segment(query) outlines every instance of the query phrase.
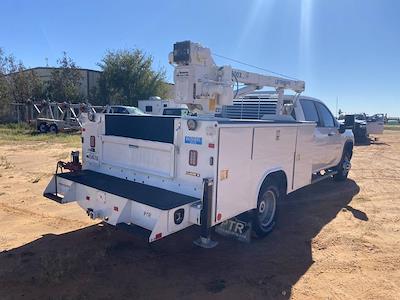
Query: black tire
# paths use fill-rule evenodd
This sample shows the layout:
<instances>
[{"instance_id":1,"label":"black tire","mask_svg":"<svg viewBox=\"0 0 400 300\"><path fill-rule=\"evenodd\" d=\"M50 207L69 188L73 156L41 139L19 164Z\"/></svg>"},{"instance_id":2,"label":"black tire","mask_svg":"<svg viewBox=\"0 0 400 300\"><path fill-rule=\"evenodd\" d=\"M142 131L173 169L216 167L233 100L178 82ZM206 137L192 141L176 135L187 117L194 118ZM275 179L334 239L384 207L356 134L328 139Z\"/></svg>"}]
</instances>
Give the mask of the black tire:
<instances>
[{"instance_id":1,"label":"black tire","mask_svg":"<svg viewBox=\"0 0 400 300\"><path fill-rule=\"evenodd\" d=\"M275 181L271 179L267 179L263 184L260 190L259 197L258 196L257 208L253 212L252 228L257 237L263 237L272 231L275 225L278 211L278 203L282 197L281 196L281 190L279 186Z\"/></svg>"},{"instance_id":2,"label":"black tire","mask_svg":"<svg viewBox=\"0 0 400 300\"><path fill-rule=\"evenodd\" d=\"M53 133L57 134L58 132L58 128L56 124L51 124L49 127L49 132L52 133Z\"/></svg>"},{"instance_id":3,"label":"black tire","mask_svg":"<svg viewBox=\"0 0 400 300\"><path fill-rule=\"evenodd\" d=\"M344 181L347 179L351 166L351 160L352 154L351 149L350 147L346 147L343 152L341 161L340 162L335 168L335 170L339 172L333 176L334 180L337 181Z\"/></svg>"},{"instance_id":4,"label":"black tire","mask_svg":"<svg viewBox=\"0 0 400 300\"><path fill-rule=\"evenodd\" d=\"M48 125L45 123L43 122L39 124L37 128L40 133L47 133L49 129Z\"/></svg>"}]
</instances>

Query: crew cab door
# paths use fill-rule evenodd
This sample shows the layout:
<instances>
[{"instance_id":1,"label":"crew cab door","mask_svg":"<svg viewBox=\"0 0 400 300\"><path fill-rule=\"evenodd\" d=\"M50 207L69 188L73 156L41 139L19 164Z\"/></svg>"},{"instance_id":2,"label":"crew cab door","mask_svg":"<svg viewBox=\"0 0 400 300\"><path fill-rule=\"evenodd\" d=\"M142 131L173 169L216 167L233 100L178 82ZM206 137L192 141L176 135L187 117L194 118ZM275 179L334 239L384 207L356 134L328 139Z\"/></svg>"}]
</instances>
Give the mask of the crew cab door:
<instances>
[{"instance_id":1,"label":"crew cab door","mask_svg":"<svg viewBox=\"0 0 400 300\"><path fill-rule=\"evenodd\" d=\"M329 155L325 157L324 165L325 164L324 168L335 166L339 163L342 155L342 139L338 129L339 129L339 125L329 110L323 103L315 101L314 103L317 109L319 116L320 121L320 125L317 129L323 135L327 135L327 147L326 151Z\"/></svg>"},{"instance_id":2,"label":"crew cab door","mask_svg":"<svg viewBox=\"0 0 400 300\"><path fill-rule=\"evenodd\" d=\"M340 135L332 114L329 111L322 103L309 99L300 99L300 102L305 121L311 121L316 122L317 125L314 132L314 141L312 165L313 172L317 172L332 166L336 161L337 152L340 145Z\"/></svg>"}]
</instances>

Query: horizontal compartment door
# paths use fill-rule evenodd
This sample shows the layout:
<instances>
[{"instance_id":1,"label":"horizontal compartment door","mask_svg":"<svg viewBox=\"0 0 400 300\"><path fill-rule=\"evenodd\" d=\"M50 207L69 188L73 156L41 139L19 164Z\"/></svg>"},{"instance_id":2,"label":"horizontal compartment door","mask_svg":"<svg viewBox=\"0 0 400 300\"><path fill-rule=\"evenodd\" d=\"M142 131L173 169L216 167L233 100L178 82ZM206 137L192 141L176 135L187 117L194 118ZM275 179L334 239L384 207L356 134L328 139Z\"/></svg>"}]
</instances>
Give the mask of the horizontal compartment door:
<instances>
[{"instance_id":1,"label":"horizontal compartment door","mask_svg":"<svg viewBox=\"0 0 400 300\"><path fill-rule=\"evenodd\" d=\"M175 152L175 148L173 144L157 142L121 137L103 135L101 138L102 142L102 162L110 165L134 170L165 177L174 177Z\"/></svg>"}]
</instances>

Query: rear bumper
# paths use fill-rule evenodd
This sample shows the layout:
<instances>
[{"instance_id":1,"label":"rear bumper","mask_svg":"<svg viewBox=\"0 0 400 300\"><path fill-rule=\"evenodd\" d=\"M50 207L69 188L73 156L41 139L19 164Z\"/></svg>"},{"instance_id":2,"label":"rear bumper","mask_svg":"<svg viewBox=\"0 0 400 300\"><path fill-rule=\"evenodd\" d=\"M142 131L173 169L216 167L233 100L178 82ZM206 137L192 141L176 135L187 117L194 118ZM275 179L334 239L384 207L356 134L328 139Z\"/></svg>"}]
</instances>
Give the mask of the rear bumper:
<instances>
[{"instance_id":1,"label":"rear bumper","mask_svg":"<svg viewBox=\"0 0 400 300\"><path fill-rule=\"evenodd\" d=\"M55 174L44 192L45 197L62 204L76 201L92 218L98 218L114 226L123 224L136 225L151 231L149 241L151 242L195 224L200 224L200 212L199 205L200 199L159 188L88 170L57 174Z\"/></svg>"}]
</instances>

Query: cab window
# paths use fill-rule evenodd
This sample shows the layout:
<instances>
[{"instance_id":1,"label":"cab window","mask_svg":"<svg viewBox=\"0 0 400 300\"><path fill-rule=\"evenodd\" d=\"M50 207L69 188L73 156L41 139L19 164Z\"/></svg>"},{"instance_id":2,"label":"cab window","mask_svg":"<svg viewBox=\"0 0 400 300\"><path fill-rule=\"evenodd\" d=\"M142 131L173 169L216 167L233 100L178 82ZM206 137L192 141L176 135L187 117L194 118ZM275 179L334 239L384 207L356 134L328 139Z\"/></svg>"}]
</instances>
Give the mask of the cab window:
<instances>
[{"instance_id":1,"label":"cab window","mask_svg":"<svg viewBox=\"0 0 400 300\"><path fill-rule=\"evenodd\" d=\"M335 127L335 122L333 117L331 113L326 106L321 103L317 102L315 102L319 115L322 121L322 126L325 127Z\"/></svg>"},{"instance_id":2,"label":"cab window","mask_svg":"<svg viewBox=\"0 0 400 300\"><path fill-rule=\"evenodd\" d=\"M303 110L304 116L306 121L312 121L317 123L317 126L320 126L320 121L318 113L313 101L304 99L300 99L300 102Z\"/></svg>"}]
</instances>

